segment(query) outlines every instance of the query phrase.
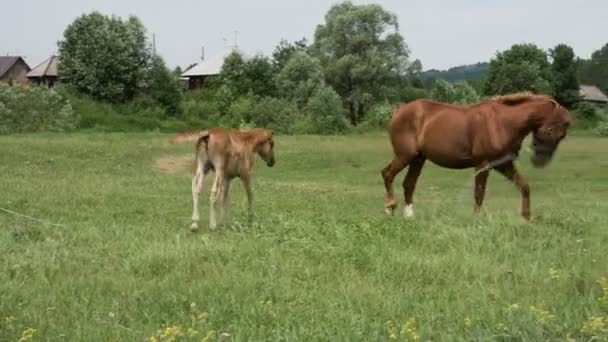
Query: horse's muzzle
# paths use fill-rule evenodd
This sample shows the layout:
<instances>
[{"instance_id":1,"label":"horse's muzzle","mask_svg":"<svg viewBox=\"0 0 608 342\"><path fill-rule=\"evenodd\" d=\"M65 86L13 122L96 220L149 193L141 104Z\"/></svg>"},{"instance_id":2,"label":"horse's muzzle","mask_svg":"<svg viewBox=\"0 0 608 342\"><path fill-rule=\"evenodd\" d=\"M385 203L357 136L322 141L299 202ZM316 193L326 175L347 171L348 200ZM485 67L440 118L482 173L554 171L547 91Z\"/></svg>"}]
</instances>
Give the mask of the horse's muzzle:
<instances>
[{"instance_id":1,"label":"horse's muzzle","mask_svg":"<svg viewBox=\"0 0 608 342\"><path fill-rule=\"evenodd\" d=\"M267 162L267 166L269 167L273 167L275 164L275 160L276 159L272 158Z\"/></svg>"},{"instance_id":2,"label":"horse's muzzle","mask_svg":"<svg viewBox=\"0 0 608 342\"><path fill-rule=\"evenodd\" d=\"M535 140L533 143L533 147L534 153L531 158L532 163L534 167L539 168L545 167L549 164L552 159L557 146L552 144L544 143Z\"/></svg>"}]
</instances>

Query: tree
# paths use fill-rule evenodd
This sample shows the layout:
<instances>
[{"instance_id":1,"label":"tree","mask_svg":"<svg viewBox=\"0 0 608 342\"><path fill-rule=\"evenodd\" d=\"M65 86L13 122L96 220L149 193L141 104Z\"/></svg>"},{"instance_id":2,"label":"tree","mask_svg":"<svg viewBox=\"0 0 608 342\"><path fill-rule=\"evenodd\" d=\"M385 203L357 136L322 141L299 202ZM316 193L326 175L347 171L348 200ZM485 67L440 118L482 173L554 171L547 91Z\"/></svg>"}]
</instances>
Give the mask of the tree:
<instances>
[{"instance_id":1,"label":"tree","mask_svg":"<svg viewBox=\"0 0 608 342\"><path fill-rule=\"evenodd\" d=\"M364 113L373 101L383 96L389 91L394 91L394 86L405 73L405 68L407 64L408 50L402 36L398 33L398 21L396 15L386 11L379 5L354 5L350 2L345 2L333 6L325 16L325 23L317 27L314 38L313 51L319 58L324 69L325 79L338 93L342 98L348 110L350 122L356 126L363 118Z\"/></svg>"},{"instance_id":2,"label":"tree","mask_svg":"<svg viewBox=\"0 0 608 342\"><path fill-rule=\"evenodd\" d=\"M221 70L220 77L224 86L235 96L241 96L249 94L261 96L273 96L276 91L274 84L274 77L273 68L268 58L260 55L254 57L247 61L240 53L235 51L227 57Z\"/></svg>"},{"instance_id":3,"label":"tree","mask_svg":"<svg viewBox=\"0 0 608 342\"><path fill-rule=\"evenodd\" d=\"M530 91L538 93L552 94L552 87L551 66L548 61L546 53L534 44L517 44L512 46L509 50L497 53L496 57L491 61L489 71L484 86L484 93L487 95L506 94L524 91Z\"/></svg>"},{"instance_id":4,"label":"tree","mask_svg":"<svg viewBox=\"0 0 608 342\"><path fill-rule=\"evenodd\" d=\"M177 114L182 95L178 79L166 66L164 60L159 56L153 56L151 60L151 64L147 75L146 94L149 96L159 104L170 114Z\"/></svg>"},{"instance_id":5,"label":"tree","mask_svg":"<svg viewBox=\"0 0 608 342\"><path fill-rule=\"evenodd\" d=\"M65 29L63 40L59 41L59 65L62 81L79 92L89 95L96 99L112 102L125 102L133 99L140 91L144 85L145 74L149 65L150 55L144 27L138 18L132 17L125 21L119 18L105 16L96 11L90 14L82 15Z\"/></svg>"},{"instance_id":6,"label":"tree","mask_svg":"<svg viewBox=\"0 0 608 342\"><path fill-rule=\"evenodd\" d=\"M302 51L298 51L293 54L276 77L276 86L278 90L278 94L283 97L296 101L300 107L304 106L315 91L320 85L324 83L322 68L319 60Z\"/></svg>"},{"instance_id":7,"label":"tree","mask_svg":"<svg viewBox=\"0 0 608 342\"><path fill-rule=\"evenodd\" d=\"M441 79L435 82L431 91L431 98L437 101L448 103L461 104L473 104L479 102L480 98L474 88L467 83L466 81L453 84Z\"/></svg>"},{"instance_id":8,"label":"tree","mask_svg":"<svg viewBox=\"0 0 608 342\"><path fill-rule=\"evenodd\" d=\"M579 72L579 78L581 83L598 86L603 92L608 92L608 42L600 49L593 52L590 60L581 61Z\"/></svg>"},{"instance_id":9,"label":"tree","mask_svg":"<svg viewBox=\"0 0 608 342\"><path fill-rule=\"evenodd\" d=\"M272 56L272 62L275 69L275 73L279 73L295 52L303 52L307 50L308 46L306 38L302 38L301 40L294 43L290 43L286 40L282 39L275 49Z\"/></svg>"},{"instance_id":10,"label":"tree","mask_svg":"<svg viewBox=\"0 0 608 342\"><path fill-rule=\"evenodd\" d=\"M579 83L577 77L577 66L573 49L569 46L564 44L559 44L553 49L549 51L552 58L553 88L553 93L559 103L567 107L571 107L574 104L579 101Z\"/></svg>"}]
</instances>

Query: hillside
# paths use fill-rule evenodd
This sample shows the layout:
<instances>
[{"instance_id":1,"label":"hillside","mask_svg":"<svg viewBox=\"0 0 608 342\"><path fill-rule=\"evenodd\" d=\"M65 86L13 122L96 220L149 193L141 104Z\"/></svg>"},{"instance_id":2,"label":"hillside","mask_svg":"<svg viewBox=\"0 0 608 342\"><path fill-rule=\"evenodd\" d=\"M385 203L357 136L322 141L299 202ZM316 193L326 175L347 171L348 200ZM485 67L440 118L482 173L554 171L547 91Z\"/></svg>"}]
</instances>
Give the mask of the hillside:
<instances>
[{"instance_id":1,"label":"hillside","mask_svg":"<svg viewBox=\"0 0 608 342\"><path fill-rule=\"evenodd\" d=\"M475 80L480 80L486 75L489 69L489 63L484 62L474 64L458 66L450 68L447 70L443 70L431 69L422 73L420 77L424 80L439 79L443 79L447 81L453 82Z\"/></svg>"}]
</instances>

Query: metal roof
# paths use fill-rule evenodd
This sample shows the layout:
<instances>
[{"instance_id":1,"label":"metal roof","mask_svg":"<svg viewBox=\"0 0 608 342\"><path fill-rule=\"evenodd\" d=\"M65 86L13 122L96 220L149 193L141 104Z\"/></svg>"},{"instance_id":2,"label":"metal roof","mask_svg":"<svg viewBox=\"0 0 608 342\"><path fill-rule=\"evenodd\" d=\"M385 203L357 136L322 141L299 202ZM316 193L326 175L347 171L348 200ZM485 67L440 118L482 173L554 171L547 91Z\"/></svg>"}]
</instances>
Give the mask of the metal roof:
<instances>
[{"instance_id":1,"label":"metal roof","mask_svg":"<svg viewBox=\"0 0 608 342\"><path fill-rule=\"evenodd\" d=\"M24 60L19 56L0 56L0 77L1 77L10 69L16 64L19 59ZM23 61L26 65L25 61ZM28 68L29 70L29 65Z\"/></svg>"},{"instance_id":2,"label":"metal roof","mask_svg":"<svg viewBox=\"0 0 608 342\"><path fill-rule=\"evenodd\" d=\"M226 49L208 59L206 59L196 65L183 73L182 77L204 76L213 75L219 75L225 60L232 52L238 52L242 54L242 52L232 48L233 49Z\"/></svg>"},{"instance_id":3,"label":"metal roof","mask_svg":"<svg viewBox=\"0 0 608 342\"><path fill-rule=\"evenodd\" d=\"M57 60L58 60L57 56L51 56L51 57L32 69L27 75L28 78L44 77L45 76L57 77Z\"/></svg>"},{"instance_id":4,"label":"metal roof","mask_svg":"<svg viewBox=\"0 0 608 342\"><path fill-rule=\"evenodd\" d=\"M604 102L608 103L608 96L605 95L600 89L595 86L591 85L580 85L580 89L579 92L583 99L589 101Z\"/></svg>"}]
</instances>

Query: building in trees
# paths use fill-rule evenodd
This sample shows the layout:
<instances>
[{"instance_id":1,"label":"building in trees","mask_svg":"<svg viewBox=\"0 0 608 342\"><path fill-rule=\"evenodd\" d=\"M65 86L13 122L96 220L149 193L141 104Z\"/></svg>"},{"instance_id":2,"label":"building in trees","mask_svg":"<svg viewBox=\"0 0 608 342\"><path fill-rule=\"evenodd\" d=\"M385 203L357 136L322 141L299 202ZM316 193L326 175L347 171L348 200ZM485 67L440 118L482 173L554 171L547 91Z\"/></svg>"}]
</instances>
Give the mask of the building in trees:
<instances>
[{"instance_id":1,"label":"building in trees","mask_svg":"<svg viewBox=\"0 0 608 342\"><path fill-rule=\"evenodd\" d=\"M580 85L580 89L579 93L583 101L597 104L608 105L608 96L602 92L599 88L593 85Z\"/></svg>"},{"instance_id":2,"label":"building in trees","mask_svg":"<svg viewBox=\"0 0 608 342\"><path fill-rule=\"evenodd\" d=\"M225 60L232 52L237 50L233 48L228 48L207 59L203 59L203 61L190 68L180 76L187 79L188 89L191 90L204 88L205 82L208 78L218 76L220 73L224 64Z\"/></svg>"},{"instance_id":3,"label":"building in trees","mask_svg":"<svg viewBox=\"0 0 608 342\"><path fill-rule=\"evenodd\" d=\"M49 58L34 68L27 74L27 78L34 84L41 85L45 85L51 88L55 85L58 79L58 69L57 65L58 60L57 56L54 55Z\"/></svg>"},{"instance_id":4,"label":"building in trees","mask_svg":"<svg viewBox=\"0 0 608 342\"><path fill-rule=\"evenodd\" d=\"M27 84L28 80L26 76L29 71L31 70L29 66L22 57L18 56L0 56L0 82L8 83Z\"/></svg>"}]
</instances>

